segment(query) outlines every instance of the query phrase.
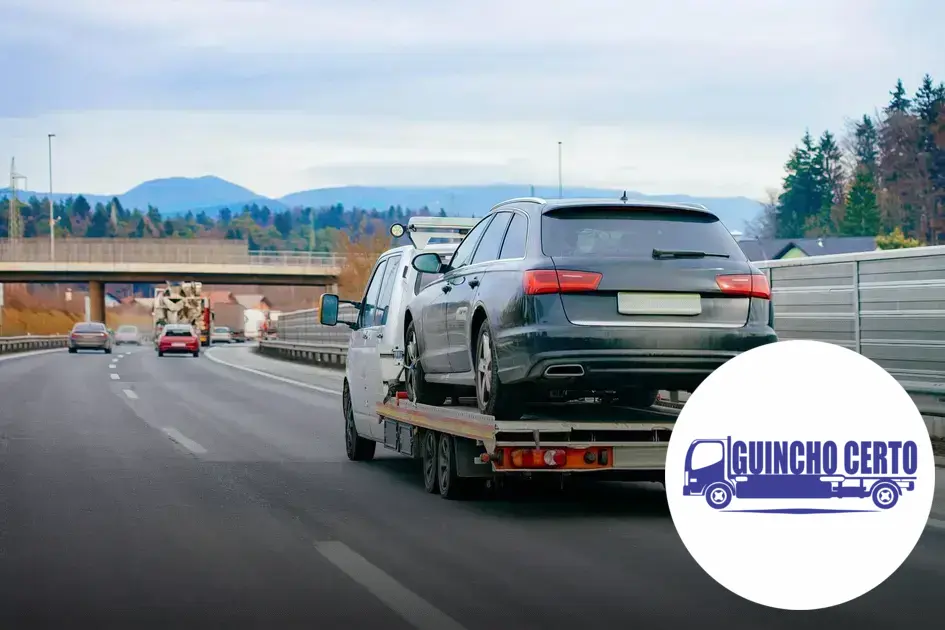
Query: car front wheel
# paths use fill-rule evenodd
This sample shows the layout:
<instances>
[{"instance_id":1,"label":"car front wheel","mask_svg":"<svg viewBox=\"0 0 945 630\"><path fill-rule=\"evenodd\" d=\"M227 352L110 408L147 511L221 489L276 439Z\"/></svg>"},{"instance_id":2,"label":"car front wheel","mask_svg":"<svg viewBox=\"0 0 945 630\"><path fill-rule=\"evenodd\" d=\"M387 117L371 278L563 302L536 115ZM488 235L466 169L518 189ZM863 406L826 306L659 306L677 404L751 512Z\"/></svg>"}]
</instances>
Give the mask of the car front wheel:
<instances>
[{"instance_id":1,"label":"car front wheel","mask_svg":"<svg viewBox=\"0 0 945 630\"><path fill-rule=\"evenodd\" d=\"M517 392L515 388L501 383L498 373L497 354L495 342L488 322L486 320L481 326L478 332L475 356L476 397L480 413L493 416L501 420L517 420L521 417L524 405L521 399L521 392Z\"/></svg>"},{"instance_id":2,"label":"car front wheel","mask_svg":"<svg viewBox=\"0 0 945 630\"><path fill-rule=\"evenodd\" d=\"M448 395L447 391L439 384L426 382L424 373L420 358L418 339L414 322L412 320L407 328L405 350L405 380L409 400L418 404L437 405L443 404Z\"/></svg>"}]
</instances>

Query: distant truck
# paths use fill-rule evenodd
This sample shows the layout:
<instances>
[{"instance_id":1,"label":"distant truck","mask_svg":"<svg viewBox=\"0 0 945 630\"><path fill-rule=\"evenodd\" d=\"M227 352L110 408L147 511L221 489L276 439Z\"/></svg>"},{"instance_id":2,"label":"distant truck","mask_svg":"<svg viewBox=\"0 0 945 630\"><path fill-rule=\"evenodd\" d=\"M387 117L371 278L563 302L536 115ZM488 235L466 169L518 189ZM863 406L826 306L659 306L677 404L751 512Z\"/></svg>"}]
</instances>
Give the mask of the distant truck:
<instances>
[{"instance_id":1,"label":"distant truck","mask_svg":"<svg viewBox=\"0 0 945 630\"><path fill-rule=\"evenodd\" d=\"M198 330L201 344L207 347L210 343L211 313L209 298L202 293L202 283L194 282L172 283L168 282L165 287L155 288L154 304L152 314L154 326L154 339L158 338L165 325L170 324L189 323Z\"/></svg>"},{"instance_id":2,"label":"distant truck","mask_svg":"<svg viewBox=\"0 0 945 630\"><path fill-rule=\"evenodd\" d=\"M227 303L220 303L218 304L211 304L212 322L214 327L227 327L230 331L232 342L246 342L245 321L245 308L239 304Z\"/></svg>"},{"instance_id":3,"label":"distant truck","mask_svg":"<svg viewBox=\"0 0 945 630\"><path fill-rule=\"evenodd\" d=\"M247 339L256 339L260 338L260 333L265 316L264 312L259 309L246 309L244 312L244 332Z\"/></svg>"}]
</instances>

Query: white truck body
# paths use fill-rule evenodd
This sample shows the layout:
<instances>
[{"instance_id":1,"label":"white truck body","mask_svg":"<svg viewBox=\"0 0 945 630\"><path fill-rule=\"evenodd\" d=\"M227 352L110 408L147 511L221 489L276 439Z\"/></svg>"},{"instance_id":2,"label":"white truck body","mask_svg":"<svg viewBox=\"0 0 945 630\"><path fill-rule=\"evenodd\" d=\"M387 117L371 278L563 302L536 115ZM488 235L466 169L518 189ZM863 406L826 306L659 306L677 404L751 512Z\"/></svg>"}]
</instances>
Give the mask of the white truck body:
<instances>
[{"instance_id":1,"label":"white truck body","mask_svg":"<svg viewBox=\"0 0 945 630\"><path fill-rule=\"evenodd\" d=\"M244 312L244 317L245 323L244 332L247 339L258 339L260 326L265 317L265 313L259 309L246 309Z\"/></svg>"}]
</instances>

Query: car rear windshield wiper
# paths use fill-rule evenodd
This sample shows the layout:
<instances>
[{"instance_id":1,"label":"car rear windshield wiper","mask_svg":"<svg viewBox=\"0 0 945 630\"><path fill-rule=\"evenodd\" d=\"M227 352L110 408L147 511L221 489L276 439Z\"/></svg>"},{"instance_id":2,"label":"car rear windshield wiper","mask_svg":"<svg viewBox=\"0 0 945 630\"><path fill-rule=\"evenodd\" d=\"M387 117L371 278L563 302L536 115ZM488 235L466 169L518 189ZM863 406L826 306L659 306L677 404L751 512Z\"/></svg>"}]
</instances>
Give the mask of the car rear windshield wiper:
<instances>
[{"instance_id":1,"label":"car rear windshield wiper","mask_svg":"<svg viewBox=\"0 0 945 630\"><path fill-rule=\"evenodd\" d=\"M730 258L730 254L720 253L711 253L702 251L688 250L666 250L652 249L652 257L656 259L675 258L705 258L709 257L716 258Z\"/></svg>"}]
</instances>

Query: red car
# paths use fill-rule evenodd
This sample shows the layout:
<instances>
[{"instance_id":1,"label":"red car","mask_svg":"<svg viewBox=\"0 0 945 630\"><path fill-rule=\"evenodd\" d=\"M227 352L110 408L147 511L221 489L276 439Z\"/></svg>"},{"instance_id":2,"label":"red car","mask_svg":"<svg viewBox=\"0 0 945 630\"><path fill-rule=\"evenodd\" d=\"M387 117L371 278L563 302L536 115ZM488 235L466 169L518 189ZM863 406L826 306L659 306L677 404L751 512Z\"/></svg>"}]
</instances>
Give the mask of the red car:
<instances>
[{"instance_id":1,"label":"red car","mask_svg":"<svg viewBox=\"0 0 945 630\"><path fill-rule=\"evenodd\" d=\"M192 326L185 324L168 324L163 329L157 343L157 352L159 357L163 357L166 353L175 354L191 354L195 357L199 357L200 347L199 333Z\"/></svg>"}]
</instances>

